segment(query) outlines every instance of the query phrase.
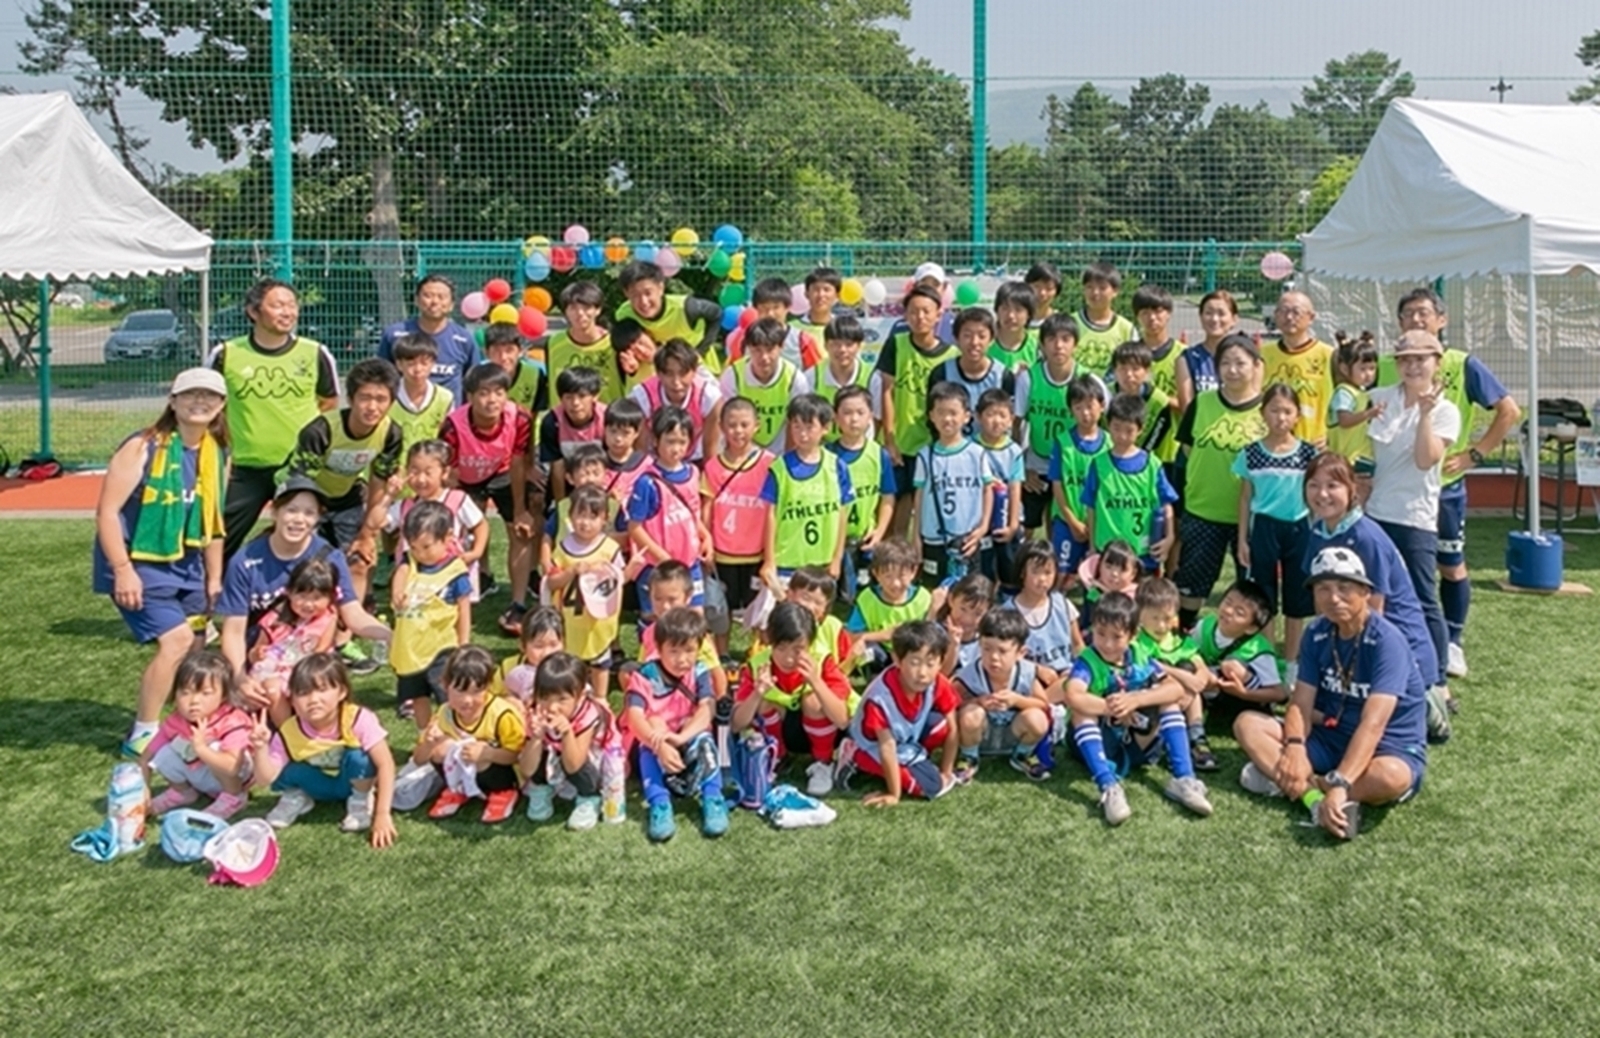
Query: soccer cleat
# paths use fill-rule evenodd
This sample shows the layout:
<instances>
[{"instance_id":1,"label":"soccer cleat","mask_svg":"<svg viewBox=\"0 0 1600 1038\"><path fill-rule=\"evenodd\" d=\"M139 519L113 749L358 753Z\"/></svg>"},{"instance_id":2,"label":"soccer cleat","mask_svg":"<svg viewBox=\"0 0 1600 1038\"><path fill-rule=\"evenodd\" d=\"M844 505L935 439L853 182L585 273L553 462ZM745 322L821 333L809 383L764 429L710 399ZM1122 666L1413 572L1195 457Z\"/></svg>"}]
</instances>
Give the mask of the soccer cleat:
<instances>
[{"instance_id":1,"label":"soccer cleat","mask_svg":"<svg viewBox=\"0 0 1600 1038\"><path fill-rule=\"evenodd\" d=\"M224 792L217 796L204 812L216 817L225 820L229 819L248 803L248 795L244 793L236 794Z\"/></svg>"},{"instance_id":2,"label":"soccer cleat","mask_svg":"<svg viewBox=\"0 0 1600 1038\"><path fill-rule=\"evenodd\" d=\"M834 786L833 774L835 765L829 761L817 760L807 767L807 794L814 797L824 797L832 793Z\"/></svg>"},{"instance_id":3,"label":"soccer cleat","mask_svg":"<svg viewBox=\"0 0 1600 1038\"><path fill-rule=\"evenodd\" d=\"M194 803L198 798L199 794L192 786L183 785L179 786L171 786L151 800L148 807L148 815L158 816L172 810Z\"/></svg>"},{"instance_id":4,"label":"soccer cleat","mask_svg":"<svg viewBox=\"0 0 1600 1038\"><path fill-rule=\"evenodd\" d=\"M266 820L270 826L276 829L284 829L291 825L300 817L313 809L314 801L308 794L298 789L290 789L281 796L278 802L267 814Z\"/></svg>"},{"instance_id":5,"label":"soccer cleat","mask_svg":"<svg viewBox=\"0 0 1600 1038\"><path fill-rule=\"evenodd\" d=\"M661 843L669 840L676 834L676 825L670 802L650 805L647 826L647 837L652 842Z\"/></svg>"},{"instance_id":6,"label":"soccer cleat","mask_svg":"<svg viewBox=\"0 0 1600 1038\"><path fill-rule=\"evenodd\" d=\"M429 810L428 815L431 819L443 819L451 817L456 814L469 799L466 795L458 793L452 790L446 789L439 796Z\"/></svg>"},{"instance_id":7,"label":"soccer cleat","mask_svg":"<svg viewBox=\"0 0 1600 1038\"><path fill-rule=\"evenodd\" d=\"M717 838L726 834L729 824L729 814L726 800L719 794L702 799L702 834L708 838Z\"/></svg>"},{"instance_id":8,"label":"soccer cleat","mask_svg":"<svg viewBox=\"0 0 1600 1038\"><path fill-rule=\"evenodd\" d=\"M600 818L602 799L597 796L588 797L578 796L575 801L573 809L566 824L566 828L573 831L584 831L595 828Z\"/></svg>"},{"instance_id":9,"label":"soccer cleat","mask_svg":"<svg viewBox=\"0 0 1600 1038\"><path fill-rule=\"evenodd\" d=\"M1198 771L1214 771L1218 769L1218 762L1206 736L1202 735L1191 742L1191 755L1194 768Z\"/></svg>"},{"instance_id":10,"label":"soccer cleat","mask_svg":"<svg viewBox=\"0 0 1600 1038\"><path fill-rule=\"evenodd\" d=\"M525 790L527 798L526 816L529 821L539 823L551 820L554 815L554 788L547 784L529 784Z\"/></svg>"},{"instance_id":11,"label":"soccer cleat","mask_svg":"<svg viewBox=\"0 0 1600 1038\"><path fill-rule=\"evenodd\" d=\"M1448 677L1464 677L1468 675L1469 671L1463 647L1454 643L1449 643L1448 647L1446 671Z\"/></svg>"},{"instance_id":12,"label":"soccer cleat","mask_svg":"<svg viewBox=\"0 0 1600 1038\"><path fill-rule=\"evenodd\" d=\"M857 744L847 735L836 748L833 774L832 778L834 789L849 791L851 781L857 770L854 761Z\"/></svg>"},{"instance_id":13,"label":"soccer cleat","mask_svg":"<svg viewBox=\"0 0 1600 1038\"><path fill-rule=\"evenodd\" d=\"M341 831L353 833L369 830L372 823L372 790L363 792L354 790L347 799L346 813L339 826Z\"/></svg>"},{"instance_id":14,"label":"soccer cleat","mask_svg":"<svg viewBox=\"0 0 1600 1038\"><path fill-rule=\"evenodd\" d=\"M145 734L136 736L131 734L120 743L120 754L124 759L136 761L141 758L145 750L154 737L155 731Z\"/></svg>"},{"instance_id":15,"label":"soccer cleat","mask_svg":"<svg viewBox=\"0 0 1600 1038\"><path fill-rule=\"evenodd\" d=\"M1280 798L1285 795L1278 785L1274 782L1252 762L1247 762L1241 771L1239 778L1239 784L1246 792L1260 796Z\"/></svg>"},{"instance_id":16,"label":"soccer cleat","mask_svg":"<svg viewBox=\"0 0 1600 1038\"><path fill-rule=\"evenodd\" d=\"M518 795L516 788L508 788L487 793L485 806L481 821L485 824L497 824L505 821L513 815Z\"/></svg>"},{"instance_id":17,"label":"soccer cleat","mask_svg":"<svg viewBox=\"0 0 1600 1038\"><path fill-rule=\"evenodd\" d=\"M1166 796L1202 817L1209 817L1213 812L1213 808L1207 797L1207 790L1205 784L1197 778L1191 777L1173 778L1166 786L1163 791Z\"/></svg>"},{"instance_id":18,"label":"soccer cleat","mask_svg":"<svg viewBox=\"0 0 1600 1038\"><path fill-rule=\"evenodd\" d=\"M352 639L339 649L339 653L345 664L350 674L358 676L368 675L376 672L381 665L363 650L356 641Z\"/></svg>"},{"instance_id":19,"label":"soccer cleat","mask_svg":"<svg viewBox=\"0 0 1600 1038\"><path fill-rule=\"evenodd\" d=\"M969 784L976 778L979 768L979 762L974 758L959 756L953 770L953 784L957 786L964 786Z\"/></svg>"},{"instance_id":20,"label":"soccer cleat","mask_svg":"<svg viewBox=\"0 0 1600 1038\"><path fill-rule=\"evenodd\" d=\"M1118 826L1131 817L1131 809L1127 802L1124 788L1120 782L1114 782L1101 791L1100 802L1105 820L1110 826Z\"/></svg>"},{"instance_id":21,"label":"soccer cleat","mask_svg":"<svg viewBox=\"0 0 1600 1038\"><path fill-rule=\"evenodd\" d=\"M1036 782L1042 782L1049 779L1053 773L1043 763L1036 753L1023 756L1013 754L1009 759L1011 767Z\"/></svg>"},{"instance_id":22,"label":"soccer cleat","mask_svg":"<svg viewBox=\"0 0 1600 1038\"><path fill-rule=\"evenodd\" d=\"M1426 730L1427 740L1432 743L1444 743L1450 739L1452 732L1451 716L1448 689L1441 685L1433 685L1426 691Z\"/></svg>"}]
</instances>

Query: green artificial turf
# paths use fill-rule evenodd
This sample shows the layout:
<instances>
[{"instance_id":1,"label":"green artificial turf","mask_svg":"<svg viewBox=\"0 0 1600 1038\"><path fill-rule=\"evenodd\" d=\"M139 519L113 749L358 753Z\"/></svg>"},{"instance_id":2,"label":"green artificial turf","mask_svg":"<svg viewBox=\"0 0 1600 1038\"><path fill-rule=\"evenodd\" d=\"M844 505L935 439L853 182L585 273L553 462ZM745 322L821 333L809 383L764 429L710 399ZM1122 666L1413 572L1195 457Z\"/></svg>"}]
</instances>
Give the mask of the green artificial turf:
<instances>
[{"instance_id":1,"label":"green artificial turf","mask_svg":"<svg viewBox=\"0 0 1600 1038\"><path fill-rule=\"evenodd\" d=\"M1596 950L1600 945L1600 812L1595 811L1596 600L1499 594L1505 522L1474 521L1471 546L1476 592L1455 740L1435 750L1422 795L1405 808L1368 812L1364 834L1345 846L1298 824L1302 812L1242 794L1235 779L1242 760L1229 738L1215 740L1224 768L1210 780L1216 815L1198 820L1160 798L1161 771L1130 783L1131 821L1114 832L1100 822L1088 774L1064 752L1057 777L1037 788L999 763L942 802L868 811L856 792L835 797L840 818L827 829L780 833L739 812L724 840L702 840L686 806L671 844L648 845L636 795L626 824L579 834L517 818L495 829L478 823L476 805L448 824L402 816L397 845L380 853L336 829L341 806L323 806L282 835L282 866L261 889L208 887L199 866L174 866L155 849L102 866L67 852L68 839L102 819L101 799L144 660L108 601L88 593L89 522L0 521L5 643L0 704L0 1035L100 1034L577 1035L1583 1034L1600 1032ZM361 679L359 698L380 709L399 752L413 737L388 707L386 678ZM1600 587L1600 542L1575 536L1567 576ZM476 625L493 649L510 649L485 608Z\"/></svg>"}]
</instances>

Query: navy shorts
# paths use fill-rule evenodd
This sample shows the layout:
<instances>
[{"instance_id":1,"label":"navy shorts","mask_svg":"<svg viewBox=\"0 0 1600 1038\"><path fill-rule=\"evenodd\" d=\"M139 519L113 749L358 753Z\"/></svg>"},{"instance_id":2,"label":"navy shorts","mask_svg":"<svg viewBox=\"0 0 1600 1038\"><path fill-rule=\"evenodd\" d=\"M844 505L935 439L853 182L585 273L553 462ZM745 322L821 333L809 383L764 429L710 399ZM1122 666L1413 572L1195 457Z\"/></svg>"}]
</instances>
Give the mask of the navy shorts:
<instances>
[{"instance_id":1,"label":"navy shorts","mask_svg":"<svg viewBox=\"0 0 1600 1038\"><path fill-rule=\"evenodd\" d=\"M1315 774L1324 775L1330 771L1336 770L1343 757L1347 744L1340 744L1328 729L1319 726L1311 728L1306 743L1307 756ZM1420 789L1424 779L1426 763L1422 747L1416 753L1387 751L1381 747L1375 752L1374 757L1396 757L1405 763L1411 774L1411 781L1406 790L1395 802L1403 803L1413 798Z\"/></svg>"},{"instance_id":2,"label":"navy shorts","mask_svg":"<svg viewBox=\"0 0 1600 1038\"><path fill-rule=\"evenodd\" d=\"M360 534L366 517L366 508L364 504L357 504L350 507L327 512L323 517L318 527L318 535L341 551L348 551Z\"/></svg>"},{"instance_id":3,"label":"navy shorts","mask_svg":"<svg viewBox=\"0 0 1600 1038\"><path fill-rule=\"evenodd\" d=\"M901 464L893 466L892 472L895 480L897 497L908 496L914 494L915 490L913 482L914 475L915 455L905 458Z\"/></svg>"},{"instance_id":4,"label":"navy shorts","mask_svg":"<svg viewBox=\"0 0 1600 1038\"><path fill-rule=\"evenodd\" d=\"M144 590L142 606L139 610L129 610L116 606L138 643L147 643L155 641L168 632L180 626L188 626L190 618L206 615L208 606L205 591L175 588Z\"/></svg>"},{"instance_id":5,"label":"navy shorts","mask_svg":"<svg viewBox=\"0 0 1600 1038\"><path fill-rule=\"evenodd\" d=\"M1052 546L1056 549L1057 558L1063 574L1075 578L1079 567L1088 554L1088 542L1075 540L1065 522L1059 519L1052 519L1050 527L1050 538Z\"/></svg>"},{"instance_id":6,"label":"navy shorts","mask_svg":"<svg viewBox=\"0 0 1600 1038\"><path fill-rule=\"evenodd\" d=\"M1437 530L1438 544L1436 554L1437 563L1441 566L1458 566L1464 563L1464 547L1466 520L1467 497L1464 480L1442 490L1438 504Z\"/></svg>"},{"instance_id":7,"label":"navy shorts","mask_svg":"<svg viewBox=\"0 0 1600 1038\"><path fill-rule=\"evenodd\" d=\"M1309 527L1305 519L1291 522L1264 515L1256 515L1251 517L1251 525L1248 537L1251 561L1249 577L1267 593L1273 610L1293 619L1304 619L1315 614L1312 592L1305 585L1304 561L1310 538Z\"/></svg>"}]
</instances>

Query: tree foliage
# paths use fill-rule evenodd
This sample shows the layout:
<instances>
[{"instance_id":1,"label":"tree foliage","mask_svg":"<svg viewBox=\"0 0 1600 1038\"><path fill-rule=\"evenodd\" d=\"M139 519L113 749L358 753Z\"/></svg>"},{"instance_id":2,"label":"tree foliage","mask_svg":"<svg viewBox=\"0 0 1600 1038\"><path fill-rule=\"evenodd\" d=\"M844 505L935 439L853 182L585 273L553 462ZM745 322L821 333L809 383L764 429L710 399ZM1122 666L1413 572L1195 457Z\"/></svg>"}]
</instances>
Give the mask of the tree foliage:
<instances>
[{"instance_id":1,"label":"tree foliage","mask_svg":"<svg viewBox=\"0 0 1600 1038\"><path fill-rule=\"evenodd\" d=\"M1400 63L1377 49L1328 60L1322 75L1314 77L1312 83L1302 89L1302 102L1294 106L1295 114L1309 120L1318 127L1338 154L1357 156L1363 153L1390 103L1397 99L1411 96L1416 86L1411 73L1400 71Z\"/></svg>"},{"instance_id":2,"label":"tree foliage","mask_svg":"<svg viewBox=\"0 0 1600 1038\"><path fill-rule=\"evenodd\" d=\"M1583 37L1576 55L1580 62L1587 68L1600 70L1600 29ZM1569 100L1574 103L1588 103L1600 100L1600 72L1597 72L1586 82L1569 93Z\"/></svg>"}]
</instances>

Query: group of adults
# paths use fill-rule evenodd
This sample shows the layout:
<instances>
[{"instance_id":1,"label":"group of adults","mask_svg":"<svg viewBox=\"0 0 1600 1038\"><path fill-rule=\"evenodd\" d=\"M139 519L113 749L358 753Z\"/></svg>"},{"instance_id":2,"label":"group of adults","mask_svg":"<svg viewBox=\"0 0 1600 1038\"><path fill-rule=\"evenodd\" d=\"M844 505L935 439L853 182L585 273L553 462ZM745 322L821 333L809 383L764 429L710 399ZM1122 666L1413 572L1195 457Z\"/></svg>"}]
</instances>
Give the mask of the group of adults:
<instances>
[{"instance_id":1,"label":"group of adults","mask_svg":"<svg viewBox=\"0 0 1600 1038\"><path fill-rule=\"evenodd\" d=\"M1237 735L1255 767L1291 796L1311 780L1299 752L1310 731L1343 796L1372 803L1396 799L1415 789L1383 752L1385 729L1408 725L1423 696L1366 681L1361 675L1410 673L1448 698L1448 673L1466 672L1460 645L1469 598L1464 554L1465 471L1496 449L1518 420L1520 409L1480 360L1439 341L1448 319L1442 298L1421 287L1401 298L1393 383L1373 391L1373 473L1364 503L1351 463L1331 451L1318 455L1305 476L1305 498L1311 514L1311 558L1334 549L1341 564L1317 583L1316 612L1337 634L1303 654L1314 668L1318 652L1334 661L1316 681L1299 682L1290 721L1248 719ZM137 639L157 645L142 679L130 747L153 732L179 662L203 634L206 617L220 620L223 651L242 676L246 672L247 626L279 597L295 564L313 552L323 552L340 576L339 610L344 626L365 637L383 632L355 594L346 560L317 533L326 499L311 481L274 482L303 425L338 403L338 373L326 347L295 335L299 303L291 285L268 280L253 287L244 304L252 330L214 350L207 367L181 373L156 423L129 436L111 460L98 508L94 589L110 595ZM1186 411L1187 483L1178 583L1191 610L1204 602L1219 574L1223 551L1237 543L1238 501L1231 463L1240 448L1260 437L1263 356L1253 340L1239 332L1233 298L1222 291L1202 300L1203 340L1185 350L1178 374L1179 405ZM417 287L417 316L385 332L385 347L399 335L421 331L440 344L434 381L459 390L461 376L477 358L476 342L452 317L455 302L449 281L431 276ZM1291 290L1280 298L1274 321L1289 350L1310 343L1315 312L1305 294ZM273 528L263 537L247 540L267 501L273 504ZM1474 405L1493 413L1487 429L1475 440L1468 414ZM1341 809L1329 808L1322 820L1333 831L1348 821ZM1363 704L1345 724L1342 702L1347 697ZM1404 668L1373 657L1405 653ZM1296 716L1323 726L1301 732ZM260 693L245 682L247 700Z\"/></svg>"}]
</instances>

